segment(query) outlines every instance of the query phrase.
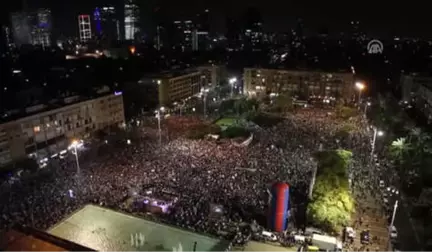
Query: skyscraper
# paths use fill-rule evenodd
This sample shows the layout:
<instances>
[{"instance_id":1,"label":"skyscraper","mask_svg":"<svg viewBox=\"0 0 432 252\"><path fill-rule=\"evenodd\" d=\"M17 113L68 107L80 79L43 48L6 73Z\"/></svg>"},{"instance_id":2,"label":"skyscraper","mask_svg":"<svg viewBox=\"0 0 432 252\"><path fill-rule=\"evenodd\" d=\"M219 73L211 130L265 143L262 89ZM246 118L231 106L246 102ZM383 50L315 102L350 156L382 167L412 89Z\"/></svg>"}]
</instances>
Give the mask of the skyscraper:
<instances>
[{"instance_id":1,"label":"skyscraper","mask_svg":"<svg viewBox=\"0 0 432 252\"><path fill-rule=\"evenodd\" d=\"M51 31L52 27L51 20L51 11L48 9L42 9L42 8L35 11L27 12L16 12L11 15L12 30L14 42L18 46L25 44L41 45L43 47L51 45Z\"/></svg>"},{"instance_id":2,"label":"skyscraper","mask_svg":"<svg viewBox=\"0 0 432 252\"><path fill-rule=\"evenodd\" d=\"M90 16L88 15L79 15L78 18L79 34L80 40L81 42L85 42L90 39L91 39L92 35L91 30L91 25Z\"/></svg>"},{"instance_id":3,"label":"skyscraper","mask_svg":"<svg viewBox=\"0 0 432 252\"><path fill-rule=\"evenodd\" d=\"M51 32L52 28L51 21L51 10L47 9L38 9L33 15L33 17L37 19L32 22L32 44L35 45L42 45L43 47L52 45L51 44Z\"/></svg>"},{"instance_id":4,"label":"skyscraper","mask_svg":"<svg viewBox=\"0 0 432 252\"><path fill-rule=\"evenodd\" d=\"M136 36L140 31L139 24L139 19L140 13L138 5L137 5L135 0L125 0L124 10L125 14L124 16L125 20L124 19L125 27L125 39L128 40L134 40Z\"/></svg>"},{"instance_id":5,"label":"skyscraper","mask_svg":"<svg viewBox=\"0 0 432 252\"><path fill-rule=\"evenodd\" d=\"M244 32L245 43L246 47L252 47L254 48L260 45L263 41L263 27L262 18L261 14L258 9L254 8L250 8L245 12L244 22L245 34Z\"/></svg>"},{"instance_id":6,"label":"skyscraper","mask_svg":"<svg viewBox=\"0 0 432 252\"><path fill-rule=\"evenodd\" d=\"M196 37L196 29L194 23L190 20L180 21L178 20L173 22L173 31L171 32L173 36L172 39L172 43L175 47L179 48L183 51L189 51L193 49L193 40L195 35Z\"/></svg>"},{"instance_id":7,"label":"skyscraper","mask_svg":"<svg viewBox=\"0 0 432 252\"><path fill-rule=\"evenodd\" d=\"M120 40L120 24L117 15L115 7L107 5L108 6L99 7L95 8L94 15L96 34L105 38L109 40Z\"/></svg>"}]
</instances>

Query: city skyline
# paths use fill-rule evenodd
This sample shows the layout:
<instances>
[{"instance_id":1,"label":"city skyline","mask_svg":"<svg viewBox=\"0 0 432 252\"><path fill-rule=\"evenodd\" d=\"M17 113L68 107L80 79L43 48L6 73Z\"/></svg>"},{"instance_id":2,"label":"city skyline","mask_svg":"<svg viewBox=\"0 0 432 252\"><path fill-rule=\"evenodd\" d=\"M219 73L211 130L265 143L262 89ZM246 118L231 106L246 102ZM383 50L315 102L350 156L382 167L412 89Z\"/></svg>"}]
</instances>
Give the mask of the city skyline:
<instances>
[{"instance_id":1,"label":"city skyline","mask_svg":"<svg viewBox=\"0 0 432 252\"><path fill-rule=\"evenodd\" d=\"M358 20L361 24L361 28L375 35L416 36L428 38L432 35L423 23L422 17L426 16L425 9L418 5L400 6L389 6L374 3L368 0L356 5L345 4L317 3L302 2L298 3L289 1L281 2L272 0L264 2L260 1L236 2L221 1L204 3L191 0L186 0L179 3L166 0L155 3L145 1L137 1L141 6L143 20L142 24L145 32L155 25L151 22L160 17L156 16L163 14L164 18L175 19L183 17L190 17L206 8L210 9L211 29L215 32L225 32L225 17L231 17L242 19L244 12L250 7L254 7L260 10L264 21L264 29L268 31L277 31L284 32L290 29L298 18L303 18L306 28L315 31L326 28L332 33L348 31L351 20ZM51 9L53 14L54 34L74 35L78 33L75 23L76 16L82 14L93 14L94 8L98 6L109 4L120 5L120 0L103 1L93 0L82 3L75 3L71 1L62 1L62 4L49 0L41 0L39 1L28 1L27 6L32 9L42 7ZM19 11L23 4L15 3L3 10L7 18L3 15L2 23L9 23L10 12Z\"/></svg>"}]
</instances>

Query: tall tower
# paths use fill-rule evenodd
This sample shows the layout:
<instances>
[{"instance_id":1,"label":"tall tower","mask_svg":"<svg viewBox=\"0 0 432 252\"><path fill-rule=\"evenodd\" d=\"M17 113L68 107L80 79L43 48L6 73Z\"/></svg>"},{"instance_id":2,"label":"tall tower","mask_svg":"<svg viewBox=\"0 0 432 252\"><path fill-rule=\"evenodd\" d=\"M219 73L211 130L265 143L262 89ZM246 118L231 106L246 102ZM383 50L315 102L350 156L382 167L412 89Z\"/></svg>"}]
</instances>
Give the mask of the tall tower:
<instances>
[{"instance_id":1,"label":"tall tower","mask_svg":"<svg viewBox=\"0 0 432 252\"><path fill-rule=\"evenodd\" d=\"M140 31L139 24L139 19L140 13L138 5L137 5L135 0L125 0L124 10L125 12L125 16L124 14L125 20L125 39L127 40L131 40L135 39L136 34Z\"/></svg>"},{"instance_id":2,"label":"tall tower","mask_svg":"<svg viewBox=\"0 0 432 252\"><path fill-rule=\"evenodd\" d=\"M102 35L102 31L101 18L100 8L96 7L93 13L95 25L96 33L98 35Z\"/></svg>"},{"instance_id":3,"label":"tall tower","mask_svg":"<svg viewBox=\"0 0 432 252\"><path fill-rule=\"evenodd\" d=\"M90 16L88 15L79 15L78 18L79 31L80 39L81 42L84 42L90 39L91 39L91 25Z\"/></svg>"},{"instance_id":4,"label":"tall tower","mask_svg":"<svg viewBox=\"0 0 432 252\"><path fill-rule=\"evenodd\" d=\"M43 9L41 8L36 11L32 16L34 16L34 19L32 23L32 30L31 34L32 40L32 44L37 45L42 45L43 47L50 46L51 44L51 26L52 28L51 19L51 10L49 9Z\"/></svg>"}]
</instances>

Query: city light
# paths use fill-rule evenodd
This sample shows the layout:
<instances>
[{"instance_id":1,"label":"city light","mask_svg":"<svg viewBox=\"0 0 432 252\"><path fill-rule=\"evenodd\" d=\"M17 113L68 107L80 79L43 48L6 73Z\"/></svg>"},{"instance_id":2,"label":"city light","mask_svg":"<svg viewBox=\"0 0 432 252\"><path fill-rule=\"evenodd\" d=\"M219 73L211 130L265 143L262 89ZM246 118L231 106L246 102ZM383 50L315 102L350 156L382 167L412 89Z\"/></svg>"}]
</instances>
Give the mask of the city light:
<instances>
[{"instance_id":1,"label":"city light","mask_svg":"<svg viewBox=\"0 0 432 252\"><path fill-rule=\"evenodd\" d=\"M229 82L230 84L234 84L237 80L237 78L235 77L231 78L230 77Z\"/></svg>"},{"instance_id":2,"label":"city light","mask_svg":"<svg viewBox=\"0 0 432 252\"><path fill-rule=\"evenodd\" d=\"M131 54L135 54L136 50L135 46L131 46L130 45L129 50Z\"/></svg>"},{"instance_id":3,"label":"city light","mask_svg":"<svg viewBox=\"0 0 432 252\"><path fill-rule=\"evenodd\" d=\"M360 90L361 91L365 89L366 88L365 84L364 84L361 82L356 82L355 84L356 88Z\"/></svg>"}]
</instances>

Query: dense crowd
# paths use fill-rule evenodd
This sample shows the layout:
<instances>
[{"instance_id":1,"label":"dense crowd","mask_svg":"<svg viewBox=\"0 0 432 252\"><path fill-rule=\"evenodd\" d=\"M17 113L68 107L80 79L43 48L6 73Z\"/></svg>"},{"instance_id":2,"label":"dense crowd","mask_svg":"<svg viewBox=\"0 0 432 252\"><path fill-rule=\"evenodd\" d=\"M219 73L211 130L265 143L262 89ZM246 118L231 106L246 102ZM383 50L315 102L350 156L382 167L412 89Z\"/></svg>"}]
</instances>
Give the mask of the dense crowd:
<instances>
[{"instance_id":1,"label":"dense crowd","mask_svg":"<svg viewBox=\"0 0 432 252\"><path fill-rule=\"evenodd\" d=\"M178 200L168 214L160 216L157 220L166 222L188 229L220 236L230 235L240 233L245 223L260 222L260 217L264 215L269 200L268 189L273 182L284 181L290 185L294 209L306 201L311 175L316 164L312 157L313 153L321 149L348 148L354 152L354 161L351 168L352 185L362 193L357 193L359 197L365 197L375 185L375 181L369 179L374 170L370 163L371 133L362 119L354 119L349 123L355 126L355 130L348 136L336 137L344 123L331 115L328 111L303 110L288 117L280 123L270 128L261 128L256 130L252 143L246 147L239 147L229 143L204 140L190 140L178 137L163 141L161 148L158 143L158 131L142 125L138 126L141 138L134 139L130 145L125 145L121 148L103 146L99 156L95 157L85 153L80 153L81 171L77 175L72 156L71 161L52 171L53 175L48 179L28 182L16 182L0 194L1 205L0 228L4 229L18 223L45 229L60 221L69 214L86 204L91 203L140 215L140 210L125 206L124 202L129 198L143 193L143 188L151 187L153 191L168 191L177 195ZM211 218L211 204L223 206L223 214L215 218ZM298 220L297 227L305 224Z\"/></svg>"}]
</instances>

